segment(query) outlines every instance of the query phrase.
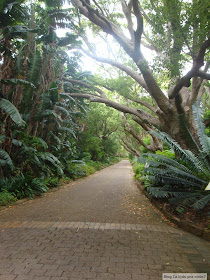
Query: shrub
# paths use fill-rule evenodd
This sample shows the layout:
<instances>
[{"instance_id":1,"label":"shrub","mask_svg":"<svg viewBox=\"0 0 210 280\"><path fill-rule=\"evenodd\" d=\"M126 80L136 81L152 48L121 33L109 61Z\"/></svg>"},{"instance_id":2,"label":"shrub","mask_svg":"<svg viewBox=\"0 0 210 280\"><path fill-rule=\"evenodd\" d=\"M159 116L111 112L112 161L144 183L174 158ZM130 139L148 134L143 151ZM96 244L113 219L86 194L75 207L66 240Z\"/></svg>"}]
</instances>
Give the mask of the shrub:
<instances>
[{"instance_id":1,"label":"shrub","mask_svg":"<svg viewBox=\"0 0 210 280\"><path fill-rule=\"evenodd\" d=\"M144 175L144 164L139 164L137 161L135 164L134 162L133 168L135 175L135 180L139 179L140 178Z\"/></svg>"},{"instance_id":2,"label":"shrub","mask_svg":"<svg viewBox=\"0 0 210 280\"><path fill-rule=\"evenodd\" d=\"M10 204L16 201L16 198L10 193L6 191L2 191L4 192L0 192L0 206L2 206Z\"/></svg>"},{"instance_id":3,"label":"shrub","mask_svg":"<svg viewBox=\"0 0 210 280\"><path fill-rule=\"evenodd\" d=\"M159 151L160 150L156 151L156 154L166 156L169 158L175 158L175 152L173 150L169 150Z\"/></svg>"},{"instance_id":4,"label":"shrub","mask_svg":"<svg viewBox=\"0 0 210 280\"><path fill-rule=\"evenodd\" d=\"M152 133L165 142L169 147L175 151L179 158L173 158L171 153L166 155L162 153L152 154L144 154L139 158L139 162L145 164L144 169L145 175L143 179L145 184L145 188L150 195L161 199L165 198L172 204L176 205L177 211L181 213L189 207L193 207L197 210L204 208L210 201L210 195L205 189L210 179L210 138L205 133L205 128L201 119L202 112L199 106L193 106L194 118L197 126L200 143L202 150L198 148L197 154L192 153L191 151L182 149L170 136L165 133L156 131Z\"/></svg>"}]
</instances>

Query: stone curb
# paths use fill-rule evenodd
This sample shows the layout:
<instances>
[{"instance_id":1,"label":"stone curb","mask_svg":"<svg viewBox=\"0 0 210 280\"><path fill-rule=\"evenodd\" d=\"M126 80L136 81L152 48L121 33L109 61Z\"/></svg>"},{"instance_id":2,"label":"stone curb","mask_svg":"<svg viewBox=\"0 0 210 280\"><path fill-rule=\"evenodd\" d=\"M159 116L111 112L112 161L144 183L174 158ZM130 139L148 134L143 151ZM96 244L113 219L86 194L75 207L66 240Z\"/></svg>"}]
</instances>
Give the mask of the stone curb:
<instances>
[{"instance_id":1,"label":"stone curb","mask_svg":"<svg viewBox=\"0 0 210 280\"><path fill-rule=\"evenodd\" d=\"M186 221L181 219L167 211L164 207L165 206L160 205L157 201L149 196L147 192L142 189L142 186L140 181L136 181L137 186L138 188L150 201L166 218L181 228L188 232L192 233L192 234L200 237L208 241L210 241L210 230L205 228L201 228L194 225Z\"/></svg>"}]
</instances>

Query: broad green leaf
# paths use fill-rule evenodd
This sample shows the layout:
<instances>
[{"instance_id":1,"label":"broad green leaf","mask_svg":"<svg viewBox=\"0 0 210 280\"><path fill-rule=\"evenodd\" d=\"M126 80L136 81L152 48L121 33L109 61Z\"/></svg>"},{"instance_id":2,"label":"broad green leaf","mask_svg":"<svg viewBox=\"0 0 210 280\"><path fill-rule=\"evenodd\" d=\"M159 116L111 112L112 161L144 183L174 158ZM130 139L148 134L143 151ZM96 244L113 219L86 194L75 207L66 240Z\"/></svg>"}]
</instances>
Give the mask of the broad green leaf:
<instances>
[{"instance_id":1,"label":"broad green leaf","mask_svg":"<svg viewBox=\"0 0 210 280\"><path fill-rule=\"evenodd\" d=\"M23 126L21 127L25 126L26 123L25 122L20 115L20 114L18 110L10 101L3 98L0 101L0 109L1 109L7 113L10 117L18 126Z\"/></svg>"}]
</instances>

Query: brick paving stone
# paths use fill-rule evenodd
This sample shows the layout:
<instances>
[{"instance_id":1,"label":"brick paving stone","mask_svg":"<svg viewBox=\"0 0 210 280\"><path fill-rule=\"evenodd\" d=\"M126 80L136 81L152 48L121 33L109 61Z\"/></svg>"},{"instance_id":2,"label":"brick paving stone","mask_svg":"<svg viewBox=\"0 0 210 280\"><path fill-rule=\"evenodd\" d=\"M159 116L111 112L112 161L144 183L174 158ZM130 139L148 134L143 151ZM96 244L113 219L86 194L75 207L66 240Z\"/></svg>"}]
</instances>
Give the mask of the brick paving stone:
<instances>
[{"instance_id":1,"label":"brick paving stone","mask_svg":"<svg viewBox=\"0 0 210 280\"><path fill-rule=\"evenodd\" d=\"M15 280L34 280L35 276L33 275L18 275L16 279L15 277Z\"/></svg>"},{"instance_id":2,"label":"brick paving stone","mask_svg":"<svg viewBox=\"0 0 210 280\"><path fill-rule=\"evenodd\" d=\"M109 280L114 279L114 274L108 273L97 273L97 278L101 280Z\"/></svg>"},{"instance_id":3,"label":"brick paving stone","mask_svg":"<svg viewBox=\"0 0 210 280\"><path fill-rule=\"evenodd\" d=\"M62 275L63 274L63 270L47 270L45 274L45 276L58 276L58 277Z\"/></svg>"},{"instance_id":4,"label":"brick paving stone","mask_svg":"<svg viewBox=\"0 0 210 280\"><path fill-rule=\"evenodd\" d=\"M43 276L36 276L32 279L35 280L51 280L52 278L53 277Z\"/></svg>"},{"instance_id":5,"label":"brick paving stone","mask_svg":"<svg viewBox=\"0 0 210 280\"><path fill-rule=\"evenodd\" d=\"M130 274L115 274L114 280L131 280L132 279L132 275Z\"/></svg>"},{"instance_id":6,"label":"brick paving stone","mask_svg":"<svg viewBox=\"0 0 210 280\"><path fill-rule=\"evenodd\" d=\"M68 277L51 277L51 279L49 280L72 280Z\"/></svg>"},{"instance_id":7,"label":"brick paving stone","mask_svg":"<svg viewBox=\"0 0 210 280\"><path fill-rule=\"evenodd\" d=\"M173 227L162 221L158 213L151 208L148 201L141 195L130 181L129 176L130 168L128 163L122 162L101 172L77 183L71 188L67 187L59 191L30 202L5 211L0 211L0 238L1 242L0 263L0 280L85 280L89 279L100 280L161 280L162 272L207 272L209 263L209 244L205 241L181 230ZM137 202L147 210L150 215L137 216L125 206L128 198L124 199L125 195L129 195L130 202ZM116 183L112 183L113 178L118 178Z\"/></svg>"},{"instance_id":8,"label":"brick paving stone","mask_svg":"<svg viewBox=\"0 0 210 280\"><path fill-rule=\"evenodd\" d=\"M17 276L15 275L2 274L1 276L0 274L0 280L13 280L17 279Z\"/></svg>"}]
</instances>

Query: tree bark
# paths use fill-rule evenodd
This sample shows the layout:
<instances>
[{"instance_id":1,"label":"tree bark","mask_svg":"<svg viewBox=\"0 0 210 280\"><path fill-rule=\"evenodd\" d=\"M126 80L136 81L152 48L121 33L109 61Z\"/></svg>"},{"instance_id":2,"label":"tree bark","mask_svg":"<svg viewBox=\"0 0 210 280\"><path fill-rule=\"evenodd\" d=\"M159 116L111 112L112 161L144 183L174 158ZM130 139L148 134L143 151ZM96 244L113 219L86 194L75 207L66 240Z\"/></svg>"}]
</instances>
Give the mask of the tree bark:
<instances>
[{"instance_id":1,"label":"tree bark","mask_svg":"<svg viewBox=\"0 0 210 280\"><path fill-rule=\"evenodd\" d=\"M156 127L167 133L179 143L184 148L196 151L197 147L193 142L191 135L198 141L197 132L193 119L192 112L192 104L197 98L204 78L210 80L210 74L207 73L207 69L201 70L201 68L204 64L204 57L207 49L210 45L210 38L206 39L200 46L197 53L193 52L193 65L189 72L182 77L178 77L177 80L168 92L168 98L158 83L141 51L141 43L143 32L143 16L146 17L145 13L137 0L131 0L128 2L121 0L122 7L127 21L127 27L131 38L127 38L124 31L117 25L91 6L90 2L83 0L73 0L74 5L79 9L80 13L100 28L106 33L111 35L119 44L136 65L140 73L116 61L106 58L99 57L95 54L83 50L85 53L94 59L103 63L107 63L118 68L126 73L131 77L142 87L147 91L156 103L156 108L137 100L129 99L144 106L150 110L151 115L142 110L135 109L131 107L120 104L109 99L98 92L100 96L95 96L88 94L83 95L74 93L69 95L88 98L92 102L101 102L122 112L131 114L140 125L147 131L149 131ZM173 34L173 45L171 51L181 53L182 45L181 45L185 38L180 42L177 36L181 27L178 16L177 18L169 18L169 22L171 26L171 31ZM150 1L157 13L159 13L152 0ZM136 28L134 31L133 17L136 21ZM173 12L173 4L170 8L169 14ZM192 80L192 91L188 90ZM154 138L152 144L159 145ZM176 70L174 74L178 74ZM147 22L150 19L146 18ZM177 77L172 76L173 79ZM188 41L187 46L189 47Z\"/></svg>"}]
</instances>

